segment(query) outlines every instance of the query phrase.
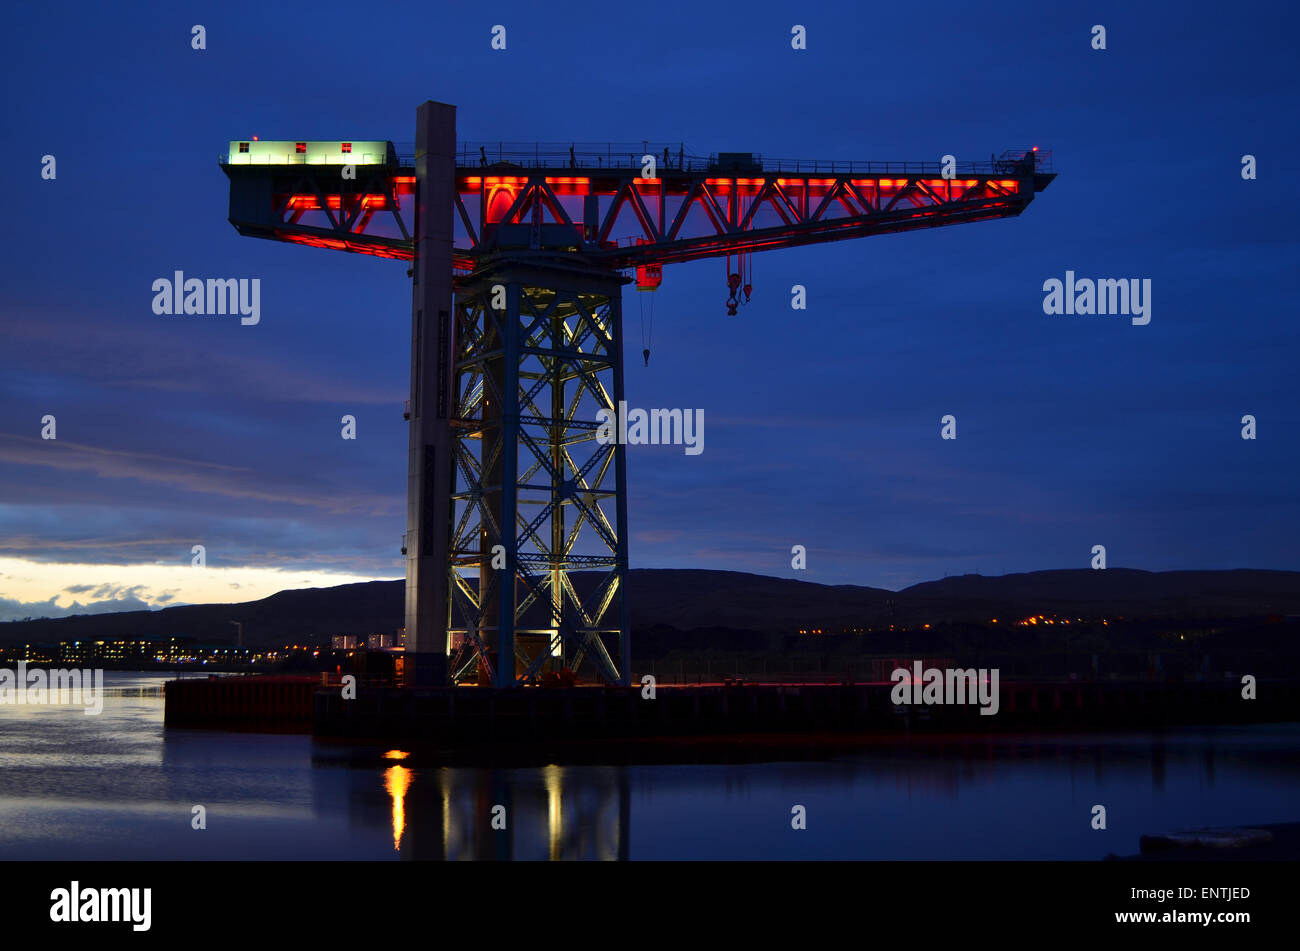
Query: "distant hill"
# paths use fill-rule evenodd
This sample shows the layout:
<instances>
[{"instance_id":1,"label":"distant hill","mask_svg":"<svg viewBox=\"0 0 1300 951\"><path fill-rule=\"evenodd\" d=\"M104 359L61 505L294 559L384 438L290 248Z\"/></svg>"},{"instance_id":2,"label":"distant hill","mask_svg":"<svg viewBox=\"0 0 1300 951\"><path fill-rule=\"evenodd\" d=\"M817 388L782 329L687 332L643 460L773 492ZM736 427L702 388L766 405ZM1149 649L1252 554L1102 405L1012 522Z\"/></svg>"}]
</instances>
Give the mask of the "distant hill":
<instances>
[{"instance_id":1,"label":"distant hill","mask_svg":"<svg viewBox=\"0 0 1300 951\"><path fill-rule=\"evenodd\" d=\"M1065 616L1105 613L1130 617L1191 615L1246 616L1300 614L1300 572L1243 569L1235 570L1152 572L1114 567L1106 570L1052 570L992 577L967 575L918 584L902 590L897 597L911 608L926 606L976 617L982 612L996 611L1013 616L1053 613Z\"/></svg>"},{"instance_id":2,"label":"distant hill","mask_svg":"<svg viewBox=\"0 0 1300 951\"><path fill-rule=\"evenodd\" d=\"M899 592L852 585L833 586L729 571L633 569L628 580L633 630L666 627L682 630L705 628L768 632L820 626L829 633L842 627L1019 618L1034 614L1143 617L1300 615L1300 572L1249 570L1154 572L1116 568L1104 570L1054 570L1002 576L967 575L914 585ZM91 615L0 624L0 644L139 636L185 636L213 642L232 642L236 631L229 621L242 621L247 646L268 646L334 634L394 631L404 623L404 581L391 581L283 591L258 601L231 604L178 606L157 611ZM586 593L595 582L594 574L576 573L575 588Z\"/></svg>"},{"instance_id":3,"label":"distant hill","mask_svg":"<svg viewBox=\"0 0 1300 951\"><path fill-rule=\"evenodd\" d=\"M229 621L242 621L246 646L276 646L296 637L317 637L323 634L392 631L403 625L404 581L391 581L341 585L336 587L286 590L256 601L227 604L184 605L155 611L138 611L0 623L0 645L138 636L143 637L179 636L192 637L204 642L235 642L236 628Z\"/></svg>"}]
</instances>

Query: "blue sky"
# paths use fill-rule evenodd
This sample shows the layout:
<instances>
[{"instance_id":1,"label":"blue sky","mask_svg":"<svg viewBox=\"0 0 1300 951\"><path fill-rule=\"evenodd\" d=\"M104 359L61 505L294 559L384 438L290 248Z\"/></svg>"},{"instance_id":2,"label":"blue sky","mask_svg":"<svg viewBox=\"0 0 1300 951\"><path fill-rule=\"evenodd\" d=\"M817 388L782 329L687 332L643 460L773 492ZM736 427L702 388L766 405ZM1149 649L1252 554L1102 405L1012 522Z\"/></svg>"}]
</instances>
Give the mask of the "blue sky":
<instances>
[{"instance_id":1,"label":"blue sky","mask_svg":"<svg viewBox=\"0 0 1300 951\"><path fill-rule=\"evenodd\" d=\"M462 140L683 141L695 152L750 151L785 157L966 161L1033 145L1053 150L1058 178L1020 218L766 253L754 259L754 300L730 319L720 260L669 266L655 301L651 367L640 365L640 296L624 293L629 405L703 409L707 451L688 457L677 447L629 447L632 566L716 568L894 588L948 574L1088 566L1092 545L1105 544L1110 565L1154 569L1246 567L1300 569L1297 499L1297 176L1296 8L1277 3L1071 3L938 4L922 8L759 2L641 6L601 3L387 4L31 4L6 13L3 173L13 214L0 280L0 618L83 610L250 597L305 583L401 577L410 309L406 264L243 238L227 223L227 183L216 158L231 138L413 140L414 108L427 98L456 104ZM262 279L262 322L154 316L151 282L174 272ZM1152 322L1044 316L1042 283L1069 270L1088 277L1151 279ZM227 596L184 575L193 543L205 547ZM57 416L58 451L39 436L44 414ZM343 413L358 418L356 442L338 438ZM958 440L941 441L939 418L957 416ZM791 285L808 288L808 310L790 310ZM793 544L808 547L808 570L791 571ZM790 49L791 25L807 27L807 50ZM1240 439L1241 416L1258 418L1258 439ZM1258 180L1241 179L1242 155L1257 156ZM191 25L206 27L207 50L190 49ZM490 49L493 25L507 26L507 50ZM57 180L40 179L44 154L57 157ZM1092 25L1106 26L1107 49L1091 49Z\"/></svg>"}]
</instances>

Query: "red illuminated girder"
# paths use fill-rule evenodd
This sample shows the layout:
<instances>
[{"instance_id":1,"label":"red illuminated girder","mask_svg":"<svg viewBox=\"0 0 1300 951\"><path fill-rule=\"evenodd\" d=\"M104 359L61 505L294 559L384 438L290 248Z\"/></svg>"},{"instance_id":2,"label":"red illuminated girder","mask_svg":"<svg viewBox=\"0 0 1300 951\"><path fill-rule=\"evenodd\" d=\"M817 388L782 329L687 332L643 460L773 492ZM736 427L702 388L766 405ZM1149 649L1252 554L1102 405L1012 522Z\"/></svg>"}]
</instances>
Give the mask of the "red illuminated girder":
<instances>
[{"instance_id":1,"label":"red illuminated girder","mask_svg":"<svg viewBox=\"0 0 1300 951\"><path fill-rule=\"evenodd\" d=\"M388 247L363 239L359 241L350 239L301 234L290 232L276 232L265 236L292 243L315 247L369 254L375 256L398 260L410 260L412 255L409 247Z\"/></svg>"},{"instance_id":2,"label":"red illuminated girder","mask_svg":"<svg viewBox=\"0 0 1300 951\"><path fill-rule=\"evenodd\" d=\"M627 169L575 169L559 175L552 170L459 168L456 173L455 268L471 270L479 257L502 247L566 247L613 268L644 267L741 252L764 250L1018 215L1055 176L1036 172L1031 157L1010 173L963 176L949 180L931 174L752 173L740 176L672 172L648 180ZM409 216L417 180L408 168L369 168L366 183L350 182L346 191L334 174L301 177L304 170L262 166L232 174L232 222L244 234L400 259L411 259ZM236 186L270 196L269 204L237 221L234 212ZM379 223L387 223L390 234L380 234ZM258 181L258 175L273 177L274 183Z\"/></svg>"},{"instance_id":3,"label":"red illuminated girder","mask_svg":"<svg viewBox=\"0 0 1300 951\"><path fill-rule=\"evenodd\" d=\"M312 194L291 194L287 199L287 207L291 210L303 211L312 210L322 210L323 206L335 210L342 210L344 203L344 196L336 195L325 196L325 205L322 205L320 196ZM388 207L388 196L381 194L364 194L357 196L347 196L349 208L355 203L364 209L383 209Z\"/></svg>"},{"instance_id":4,"label":"red illuminated girder","mask_svg":"<svg viewBox=\"0 0 1300 951\"><path fill-rule=\"evenodd\" d=\"M457 191L458 232L457 251L468 256L492 249L491 230L498 225L562 226L574 234L578 251L619 268L669 263L738 252L770 249L1020 214L1036 190L1031 165L1023 176L975 176L949 180L933 176L803 175L786 173L740 177L672 176L647 180L608 172L554 177L543 173L493 176L458 170Z\"/></svg>"}]
</instances>

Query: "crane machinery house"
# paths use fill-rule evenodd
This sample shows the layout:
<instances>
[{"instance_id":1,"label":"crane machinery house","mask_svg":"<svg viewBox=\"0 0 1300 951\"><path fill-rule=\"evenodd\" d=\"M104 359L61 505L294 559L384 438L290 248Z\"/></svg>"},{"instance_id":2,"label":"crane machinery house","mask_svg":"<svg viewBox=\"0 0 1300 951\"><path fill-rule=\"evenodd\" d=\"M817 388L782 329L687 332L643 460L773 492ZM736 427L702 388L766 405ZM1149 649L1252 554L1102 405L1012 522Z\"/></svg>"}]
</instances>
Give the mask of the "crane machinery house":
<instances>
[{"instance_id":1,"label":"crane machinery house","mask_svg":"<svg viewBox=\"0 0 1300 951\"><path fill-rule=\"evenodd\" d=\"M229 146L228 164L233 165L397 165L396 150L391 141L263 141L253 138L245 141L230 141Z\"/></svg>"}]
</instances>

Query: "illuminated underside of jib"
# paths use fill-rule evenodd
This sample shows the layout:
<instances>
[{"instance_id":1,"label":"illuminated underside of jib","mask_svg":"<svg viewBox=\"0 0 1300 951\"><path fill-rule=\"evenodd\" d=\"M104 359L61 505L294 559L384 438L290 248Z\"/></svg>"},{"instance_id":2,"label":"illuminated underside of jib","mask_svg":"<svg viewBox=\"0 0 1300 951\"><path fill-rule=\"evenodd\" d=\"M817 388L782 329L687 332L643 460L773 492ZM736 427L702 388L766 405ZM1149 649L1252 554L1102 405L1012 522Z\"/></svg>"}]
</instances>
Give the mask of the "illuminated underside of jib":
<instances>
[{"instance_id":1,"label":"illuminated underside of jib","mask_svg":"<svg viewBox=\"0 0 1300 951\"><path fill-rule=\"evenodd\" d=\"M1022 182L1012 179L728 179L710 178L692 188L668 187L662 179L637 179L617 189L586 178L458 177L457 204L459 235L454 251L457 269L469 269L482 251L478 236L500 225L545 225L573 229L573 244L586 253L620 268L639 267L905 230L1015 215L1026 205ZM278 195L275 203L283 218L261 236L307 245L408 261L413 256L408 239L383 239L366 231L376 212L402 213L409 205L414 186L407 176L396 176L389 193L337 194L303 192ZM358 214L350 229L304 224L303 213L327 211ZM589 227L581 216L564 214L565 198L594 202L599 222ZM618 217L640 232L614 238L608 234ZM767 227L755 226L763 210L779 219ZM478 211L476 223L468 213L471 206Z\"/></svg>"}]
</instances>

